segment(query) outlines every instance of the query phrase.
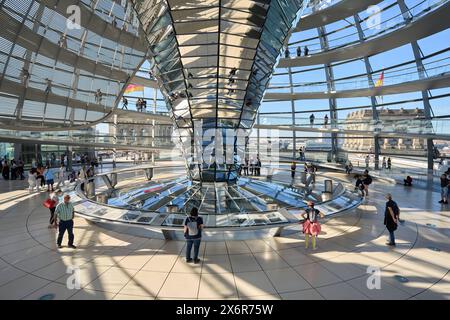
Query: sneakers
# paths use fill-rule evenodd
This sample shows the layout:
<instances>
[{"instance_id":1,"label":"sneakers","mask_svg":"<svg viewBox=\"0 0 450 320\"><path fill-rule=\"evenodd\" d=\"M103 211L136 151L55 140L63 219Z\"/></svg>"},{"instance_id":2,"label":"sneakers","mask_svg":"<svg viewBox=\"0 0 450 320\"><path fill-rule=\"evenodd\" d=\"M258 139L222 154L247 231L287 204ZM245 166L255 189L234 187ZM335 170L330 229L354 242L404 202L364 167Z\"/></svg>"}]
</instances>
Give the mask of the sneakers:
<instances>
[{"instance_id":1,"label":"sneakers","mask_svg":"<svg viewBox=\"0 0 450 320\"><path fill-rule=\"evenodd\" d=\"M60 249L64 247L63 246L59 244L56 246Z\"/></svg>"},{"instance_id":2,"label":"sneakers","mask_svg":"<svg viewBox=\"0 0 450 320\"><path fill-rule=\"evenodd\" d=\"M395 243L387 242L386 245L391 246L396 246L396 244Z\"/></svg>"},{"instance_id":3,"label":"sneakers","mask_svg":"<svg viewBox=\"0 0 450 320\"><path fill-rule=\"evenodd\" d=\"M444 203L444 201L442 200L440 200L439 203Z\"/></svg>"},{"instance_id":4,"label":"sneakers","mask_svg":"<svg viewBox=\"0 0 450 320\"><path fill-rule=\"evenodd\" d=\"M74 245L68 245L69 248L75 249L78 248Z\"/></svg>"},{"instance_id":5,"label":"sneakers","mask_svg":"<svg viewBox=\"0 0 450 320\"><path fill-rule=\"evenodd\" d=\"M194 259L194 263L197 264L200 262L200 259Z\"/></svg>"},{"instance_id":6,"label":"sneakers","mask_svg":"<svg viewBox=\"0 0 450 320\"><path fill-rule=\"evenodd\" d=\"M187 261L185 262L189 263L193 262L193 259L190 258L185 260Z\"/></svg>"}]
</instances>

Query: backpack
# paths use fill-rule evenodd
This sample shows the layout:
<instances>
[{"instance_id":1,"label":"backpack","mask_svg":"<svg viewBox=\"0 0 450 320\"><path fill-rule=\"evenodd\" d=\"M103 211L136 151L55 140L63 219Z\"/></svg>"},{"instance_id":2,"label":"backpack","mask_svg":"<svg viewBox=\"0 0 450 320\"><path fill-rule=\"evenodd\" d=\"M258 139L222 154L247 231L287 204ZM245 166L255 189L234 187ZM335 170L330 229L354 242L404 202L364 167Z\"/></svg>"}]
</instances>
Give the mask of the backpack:
<instances>
[{"instance_id":1,"label":"backpack","mask_svg":"<svg viewBox=\"0 0 450 320\"><path fill-rule=\"evenodd\" d=\"M394 214L397 218L400 214L400 209L395 201L393 207Z\"/></svg>"},{"instance_id":2,"label":"backpack","mask_svg":"<svg viewBox=\"0 0 450 320\"><path fill-rule=\"evenodd\" d=\"M372 178L369 174L366 179L365 179L367 183L367 185L370 185L372 182Z\"/></svg>"},{"instance_id":3,"label":"backpack","mask_svg":"<svg viewBox=\"0 0 450 320\"><path fill-rule=\"evenodd\" d=\"M188 218L189 220L187 224L188 231L188 235L190 236L197 236L199 232L198 225L198 223L197 218L190 217Z\"/></svg>"}]
</instances>

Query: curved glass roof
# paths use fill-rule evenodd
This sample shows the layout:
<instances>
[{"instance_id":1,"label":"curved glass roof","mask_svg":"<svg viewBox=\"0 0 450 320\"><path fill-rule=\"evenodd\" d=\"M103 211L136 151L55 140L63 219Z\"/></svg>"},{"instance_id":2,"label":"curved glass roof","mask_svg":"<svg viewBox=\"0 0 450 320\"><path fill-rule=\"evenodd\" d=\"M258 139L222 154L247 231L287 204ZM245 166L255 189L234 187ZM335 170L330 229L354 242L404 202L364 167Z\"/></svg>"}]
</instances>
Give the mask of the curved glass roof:
<instances>
[{"instance_id":1,"label":"curved glass roof","mask_svg":"<svg viewBox=\"0 0 450 320\"><path fill-rule=\"evenodd\" d=\"M326 114L339 128L346 128L360 110L364 111L364 121L392 123L386 118L388 109L401 114L402 110L419 110L424 123L432 123L431 133L438 133L442 139L428 140L428 144L441 149L446 146L448 107L450 92L450 48L448 44L450 4L448 0L357 0L310 1L293 32L286 31L287 22L294 17L287 1L276 1L271 10L268 1L145 1L83 0L79 2L81 13L80 29L69 28L67 9L74 1L66 0L20 1L6 0L0 2L0 18L2 22L0 60L0 123L3 129L45 130L68 129L104 122L119 102L127 84L133 82L135 73L153 86L153 78L165 84L153 99L158 113L168 106L178 127L191 129L193 119L203 119L212 126L239 126L249 129L256 118L256 108L265 92L265 98L259 110L260 118L257 124L284 125L308 127L310 114L315 114L316 121L312 130L295 131L283 129L280 135L285 157L292 158L300 146L310 144L320 159L334 147L337 153L376 152L373 148L360 149L354 144L344 143L348 139L372 140L371 145L380 144L380 155L400 154L408 152L381 146L387 145L382 132L395 133L395 125L381 132L378 141L363 134L317 133ZM283 52L272 78L269 71L277 62L275 52ZM269 18L266 29L257 29L263 18ZM431 148L423 147L416 155L427 156ZM125 93L134 107L136 97ZM296 10L305 4L295 1ZM424 137L419 145L428 145ZM152 58L146 62L147 50ZM287 41L289 51L283 53ZM103 92L99 100L97 90Z\"/></svg>"},{"instance_id":2,"label":"curved glass roof","mask_svg":"<svg viewBox=\"0 0 450 320\"><path fill-rule=\"evenodd\" d=\"M5 0L0 3L0 17L2 24L0 35L1 50L0 55L0 95L2 102L0 113L0 122L6 127L28 129L44 127L67 128L92 124L102 121L116 107L120 95L131 76L135 73L146 57L146 48L141 45L138 36L137 27L124 27L123 20L132 26L135 19L130 9L126 10L117 1L81 1L79 6L80 14L79 24L74 25L71 11L67 8L74 1L23 1ZM119 22L113 23L113 18Z\"/></svg>"}]
</instances>

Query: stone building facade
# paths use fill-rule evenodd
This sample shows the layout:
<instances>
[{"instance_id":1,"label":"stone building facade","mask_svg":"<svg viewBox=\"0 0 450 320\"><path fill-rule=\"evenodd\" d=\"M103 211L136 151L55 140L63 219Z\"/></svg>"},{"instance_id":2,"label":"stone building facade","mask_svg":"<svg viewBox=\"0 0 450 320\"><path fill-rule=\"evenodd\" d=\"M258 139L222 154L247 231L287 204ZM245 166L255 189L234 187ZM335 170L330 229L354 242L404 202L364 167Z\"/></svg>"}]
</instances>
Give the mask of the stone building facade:
<instances>
[{"instance_id":1,"label":"stone building facade","mask_svg":"<svg viewBox=\"0 0 450 320\"><path fill-rule=\"evenodd\" d=\"M378 122L374 121L372 110L362 109L348 114L344 126L346 130L355 130L365 132L380 132L381 137L383 132L387 133L391 132L418 133L432 132L432 126L430 121L425 119L424 109L382 109L378 111L379 118ZM403 151L422 152L426 150L426 143L425 139L413 138L406 138L384 137L379 140L381 151L394 153ZM367 137L366 138L350 134L346 134L341 148L346 150L370 152L374 152L374 139Z\"/></svg>"}]
</instances>

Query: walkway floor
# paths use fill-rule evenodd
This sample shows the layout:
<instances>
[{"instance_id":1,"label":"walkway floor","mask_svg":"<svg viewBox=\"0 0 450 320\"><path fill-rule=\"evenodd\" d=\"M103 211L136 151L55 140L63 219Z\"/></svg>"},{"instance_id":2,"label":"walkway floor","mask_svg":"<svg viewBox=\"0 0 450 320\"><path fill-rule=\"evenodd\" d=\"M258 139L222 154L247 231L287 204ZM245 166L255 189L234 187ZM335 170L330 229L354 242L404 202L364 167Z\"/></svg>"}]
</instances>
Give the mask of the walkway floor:
<instances>
[{"instance_id":1,"label":"walkway floor","mask_svg":"<svg viewBox=\"0 0 450 320\"><path fill-rule=\"evenodd\" d=\"M376 181L369 199L359 208L350 214L324 222L318 250L304 249L304 236L299 233L286 237L247 241L215 242L201 243L201 265L186 264L183 256L184 242L155 240L123 235L100 228L80 218L75 218L75 250L64 248L58 251L55 244L56 230L47 228L49 213L42 205L47 194L29 195L21 181L7 182L1 180L0 185L0 299L248 299L450 299L450 230L449 209L438 204L439 194L419 189L406 189L398 185L382 185ZM396 248L386 247L387 232L383 225L383 192L392 192L400 205L402 218L407 221L396 232L398 244ZM381 288L372 290L367 287L368 267L381 267ZM70 266L78 268L81 285L80 289L69 289L73 279ZM345 179L344 175L336 173L335 178Z\"/></svg>"}]
</instances>

